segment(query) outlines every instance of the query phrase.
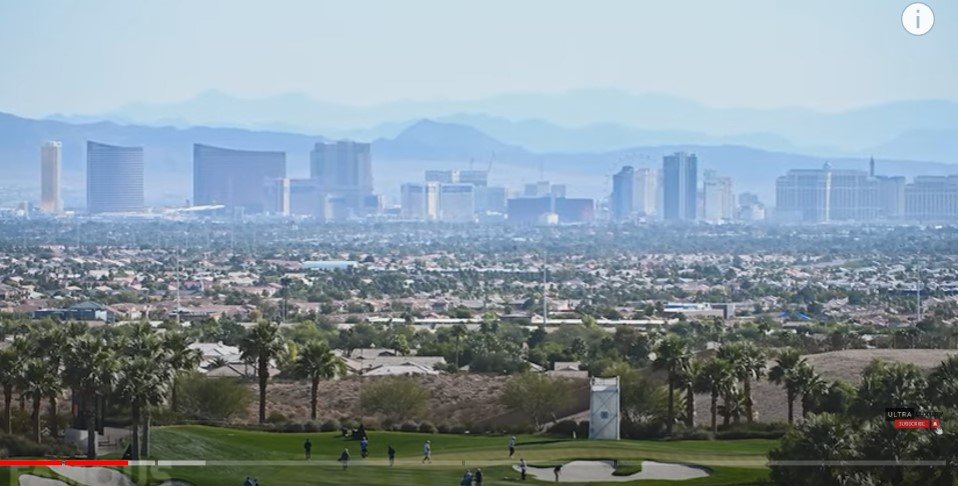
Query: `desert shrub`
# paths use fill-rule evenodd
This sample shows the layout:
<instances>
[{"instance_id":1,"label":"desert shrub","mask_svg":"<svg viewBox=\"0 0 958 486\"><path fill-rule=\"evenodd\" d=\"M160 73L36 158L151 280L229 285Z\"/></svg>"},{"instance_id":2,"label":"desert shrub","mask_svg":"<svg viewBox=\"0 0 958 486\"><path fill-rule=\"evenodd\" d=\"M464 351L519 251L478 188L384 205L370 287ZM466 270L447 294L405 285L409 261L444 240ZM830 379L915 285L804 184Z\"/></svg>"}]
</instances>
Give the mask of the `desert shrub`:
<instances>
[{"instance_id":1,"label":"desert shrub","mask_svg":"<svg viewBox=\"0 0 958 486\"><path fill-rule=\"evenodd\" d=\"M437 426L437 432L441 434L447 434L451 432L451 428L449 425L445 424L441 424Z\"/></svg>"},{"instance_id":2,"label":"desert shrub","mask_svg":"<svg viewBox=\"0 0 958 486\"><path fill-rule=\"evenodd\" d=\"M287 422L283 427L284 432L305 432L305 427L303 423L293 422Z\"/></svg>"},{"instance_id":3,"label":"desert shrub","mask_svg":"<svg viewBox=\"0 0 958 486\"><path fill-rule=\"evenodd\" d=\"M439 432L436 426L430 422L426 421L419 424L419 432L433 434Z\"/></svg>"},{"instance_id":4,"label":"desert shrub","mask_svg":"<svg viewBox=\"0 0 958 486\"><path fill-rule=\"evenodd\" d=\"M269 423L277 424L285 422L289 419L282 413L278 411L271 411L268 415L266 421Z\"/></svg>"},{"instance_id":5,"label":"desert shrub","mask_svg":"<svg viewBox=\"0 0 958 486\"><path fill-rule=\"evenodd\" d=\"M573 431L577 431L578 426L577 423L571 420L563 420L558 422L557 422L550 427L547 432L548 434L561 436L566 437L570 437Z\"/></svg>"},{"instance_id":6,"label":"desert shrub","mask_svg":"<svg viewBox=\"0 0 958 486\"><path fill-rule=\"evenodd\" d=\"M242 382L231 378L211 378L196 374L190 374L180 379L176 382L179 413L186 417L198 420L215 422L228 421L242 417L247 413L247 408L252 399L250 391Z\"/></svg>"},{"instance_id":7,"label":"desert shrub","mask_svg":"<svg viewBox=\"0 0 958 486\"><path fill-rule=\"evenodd\" d=\"M400 430L403 432L415 432L419 431L419 426L414 422L405 422L400 426Z\"/></svg>"},{"instance_id":8,"label":"desert shrub","mask_svg":"<svg viewBox=\"0 0 958 486\"><path fill-rule=\"evenodd\" d=\"M584 420L577 423L576 433L578 438L588 438L590 429L590 421Z\"/></svg>"},{"instance_id":9,"label":"desert shrub","mask_svg":"<svg viewBox=\"0 0 958 486\"><path fill-rule=\"evenodd\" d=\"M391 421L407 420L420 418L424 413L430 396L428 390L420 384L418 380L412 377L388 377L369 381L363 388L360 398L364 410L381 414Z\"/></svg>"},{"instance_id":10,"label":"desert shrub","mask_svg":"<svg viewBox=\"0 0 958 486\"><path fill-rule=\"evenodd\" d=\"M304 431L309 432L320 432L321 426L319 422L313 420L309 420L303 424Z\"/></svg>"},{"instance_id":11,"label":"desert shrub","mask_svg":"<svg viewBox=\"0 0 958 486\"><path fill-rule=\"evenodd\" d=\"M464 425L455 425L450 428L450 433L455 434L465 434L469 431L468 430Z\"/></svg>"},{"instance_id":12,"label":"desert shrub","mask_svg":"<svg viewBox=\"0 0 958 486\"><path fill-rule=\"evenodd\" d=\"M342 425L338 420L334 419L328 419L321 423L319 430L322 432L332 432L336 431L337 432L341 430Z\"/></svg>"},{"instance_id":13,"label":"desert shrub","mask_svg":"<svg viewBox=\"0 0 958 486\"><path fill-rule=\"evenodd\" d=\"M508 410L520 413L525 416L530 418L536 427L551 418L569 403L571 387L567 380L554 378L538 373L526 372L512 377L505 385L501 399L502 403Z\"/></svg>"}]
</instances>

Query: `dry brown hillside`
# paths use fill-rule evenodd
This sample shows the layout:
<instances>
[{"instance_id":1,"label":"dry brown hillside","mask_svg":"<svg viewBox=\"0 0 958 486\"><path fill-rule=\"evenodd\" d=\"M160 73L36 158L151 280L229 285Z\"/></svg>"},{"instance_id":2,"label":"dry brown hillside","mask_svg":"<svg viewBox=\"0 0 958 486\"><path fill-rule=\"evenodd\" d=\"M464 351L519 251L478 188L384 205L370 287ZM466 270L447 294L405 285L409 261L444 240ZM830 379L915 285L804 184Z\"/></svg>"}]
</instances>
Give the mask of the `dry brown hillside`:
<instances>
[{"instance_id":1,"label":"dry brown hillside","mask_svg":"<svg viewBox=\"0 0 958 486\"><path fill-rule=\"evenodd\" d=\"M422 383L430 392L429 415L422 418L437 425L476 424L488 421L499 422L503 420L510 422L516 419L507 415L499 402L503 387L510 377L482 374L441 375L421 377ZM320 421L327 418L344 419L354 419L360 415L359 400L361 381L358 377L349 377L345 379L321 382L317 416ZM269 385L267 408L269 412L277 411L294 421L306 421L309 417L309 385L305 382L274 380ZM586 392L573 407L588 408L588 397ZM255 418L257 405L255 400L250 404L248 417ZM251 392L256 396L257 390L255 383L250 383ZM582 379L577 389L584 387L587 383ZM369 380L378 378L363 378Z\"/></svg>"}]
</instances>

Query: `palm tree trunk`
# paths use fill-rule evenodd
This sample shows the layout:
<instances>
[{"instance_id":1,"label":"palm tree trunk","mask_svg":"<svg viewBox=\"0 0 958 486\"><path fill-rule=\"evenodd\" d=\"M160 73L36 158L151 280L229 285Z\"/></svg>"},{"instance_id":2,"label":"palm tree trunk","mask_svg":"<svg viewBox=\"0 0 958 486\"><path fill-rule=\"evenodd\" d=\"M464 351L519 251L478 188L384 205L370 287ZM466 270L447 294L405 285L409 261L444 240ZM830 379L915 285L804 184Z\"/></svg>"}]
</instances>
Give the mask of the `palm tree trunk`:
<instances>
[{"instance_id":1,"label":"palm tree trunk","mask_svg":"<svg viewBox=\"0 0 958 486\"><path fill-rule=\"evenodd\" d=\"M104 414L105 403L105 398L101 395L97 393L95 406L96 406L96 425L98 433L102 435L105 433Z\"/></svg>"},{"instance_id":2,"label":"palm tree trunk","mask_svg":"<svg viewBox=\"0 0 958 486\"><path fill-rule=\"evenodd\" d=\"M752 424L753 420L753 403L751 391L751 378L747 376L743 381L743 388L745 396L746 419L748 424Z\"/></svg>"},{"instance_id":3,"label":"palm tree trunk","mask_svg":"<svg viewBox=\"0 0 958 486\"><path fill-rule=\"evenodd\" d=\"M730 423L731 414L730 405L730 397L728 393L725 393L723 399L724 408L723 415L723 425L727 427Z\"/></svg>"},{"instance_id":4,"label":"palm tree trunk","mask_svg":"<svg viewBox=\"0 0 958 486\"><path fill-rule=\"evenodd\" d=\"M261 357L259 364L259 371L258 375L259 387L259 423L262 424L266 422L266 398L268 374L268 360Z\"/></svg>"},{"instance_id":5,"label":"palm tree trunk","mask_svg":"<svg viewBox=\"0 0 958 486\"><path fill-rule=\"evenodd\" d=\"M686 425L690 428L694 426L694 410L695 406L694 399L694 390L691 383L687 385L686 396Z\"/></svg>"},{"instance_id":6,"label":"palm tree trunk","mask_svg":"<svg viewBox=\"0 0 958 486\"><path fill-rule=\"evenodd\" d=\"M12 434L11 405L12 407L13 391L12 386L4 386L4 429L7 434Z\"/></svg>"},{"instance_id":7,"label":"palm tree trunk","mask_svg":"<svg viewBox=\"0 0 958 486\"><path fill-rule=\"evenodd\" d=\"M131 446L131 460L137 460L140 458L139 443L139 430L140 416L141 412L139 403L134 400L132 407L132 423Z\"/></svg>"},{"instance_id":8,"label":"palm tree trunk","mask_svg":"<svg viewBox=\"0 0 958 486\"><path fill-rule=\"evenodd\" d=\"M57 398L55 394L49 396L50 431L53 437L58 437L58 431L57 402Z\"/></svg>"},{"instance_id":9,"label":"palm tree trunk","mask_svg":"<svg viewBox=\"0 0 958 486\"><path fill-rule=\"evenodd\" d=\"M668 402L667 425L667 434L671 435L673 430L674 414L674 377L670 374L668 378Z\"/></svg>"},{"instance_id":10,"label":"palm tree trunk","mask_svg":"<svg viewBox=\"0 0 958 486\"><path fill-rule=\"evenodd\" d=\"M788 423L793 425L793 418L794 398L794 394L792 390L787 389L788 413Z\"/></svg>"},{"instance_id":11,"label":"palm tree trunk","mask_svg":"<svg viewBox=\"0 0 958 486\"><path fill-rule=\"evenodd\" d=\"M317 394L318 390L319 378L317 377L313 377L311 385L311 420L316 420L317 414Z\"/></svg>"},{"instance_id":12,"label":"palm tree trunk","mask_svg":"<svg viewBox=\"0 0 958 486\"><path fill-rule=\"evenodd\" d=\"M147 405L144 415L140 458L148 458L150 453L150 443L151 421L151 408Z\"/></svg>"},{"instance_id":13,"label":"palm tree trunk","mask_svg":"<svg viewBox=\"0 0 958 486\"><path fill-rule=\"evenodd\" d=\"M34 438L38 444L41 443L40 413L42 398L39 394L34 396L33 403L33 412L32 416L33 420L33 434Z\"/></svg>"},{"instance_id":14,"label":"palm tree trunk","mask_svg":"<svg viewBox=\"0 0 958 486\"><path fill-rule=\"evenodd\" d=\"M90 459L96 459L97 452L96 449L96 411L94 407L95 398L93 393L88 393L84 396L88 397L84 401L84 415L86 423L87 435L87 457Z\"/></svg>"},{"instance_id":15,"label":"palm tree trunk","mask_svg":"<svg viewBox=\"0 0 958 486\"><path fill-rule=\"evenodd\" d=\"M711 429L713 434L717 432L717 410L718 394L717 390L713 390L711 394L710 410L711 418Z\"/></svg>"},{"instance_id":16,"label":"palm tree trunk","mask_svg":"<svg viewBox=\"0 0 958 486\"><path fill-rule=\"evenodd\" d=\"M174 377L171 391L170 402L171 409L174 413L178 411L178 396L177 391L178 375Z\"/></svg>"}]
</instances>

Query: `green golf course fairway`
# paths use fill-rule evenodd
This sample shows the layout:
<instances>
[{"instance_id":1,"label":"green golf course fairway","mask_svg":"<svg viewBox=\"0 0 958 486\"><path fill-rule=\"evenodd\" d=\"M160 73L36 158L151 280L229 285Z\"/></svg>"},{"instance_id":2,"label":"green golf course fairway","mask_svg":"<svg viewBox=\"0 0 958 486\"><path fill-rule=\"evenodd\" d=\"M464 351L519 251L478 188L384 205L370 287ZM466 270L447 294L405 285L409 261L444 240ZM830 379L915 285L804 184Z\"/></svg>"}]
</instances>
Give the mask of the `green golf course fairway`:
<instances>
[{"instance_id":1,"label":"green golf course fairway","mask_svg":"<svg viewBox=\"0 0 958 486\"><path fill-rule=\"evenodd\" d=\"M358 441L342 439L338 433L278 433L198 426L155 427L152 436L152 460L204 460L210 463L205 466L147 467L125 469L140 484L156 484L171 478L187 480L198 486L240 486L247 476L257 478L261 486L308 484L375 485L458 485L465 469L482 468L486 485L519 484L519 474L511 468L522 457L531 465L557 464L577 459L618 459L622 464L633 465L645 460L682 463L704 466L710 471L710 477L681 481L645 481L588 484L696 485L752 485L768 476L765 453L778 442L769 440L697 441L597 441L560 439L540 436L519 436L516 456L509 461L507 448L508 436L480 436L369 431L370 458L360 459ZM431 440L433 464L421 464L423 442ZM343 470L336 461L345 446L352 455L348 470ZM385 450L389 444L398 451L394 467L388 467ZM313 444L311 461L305 461L302 445L308 436ZM526 483L542 483L531 478Z\"/></svg>"}]
</instances>

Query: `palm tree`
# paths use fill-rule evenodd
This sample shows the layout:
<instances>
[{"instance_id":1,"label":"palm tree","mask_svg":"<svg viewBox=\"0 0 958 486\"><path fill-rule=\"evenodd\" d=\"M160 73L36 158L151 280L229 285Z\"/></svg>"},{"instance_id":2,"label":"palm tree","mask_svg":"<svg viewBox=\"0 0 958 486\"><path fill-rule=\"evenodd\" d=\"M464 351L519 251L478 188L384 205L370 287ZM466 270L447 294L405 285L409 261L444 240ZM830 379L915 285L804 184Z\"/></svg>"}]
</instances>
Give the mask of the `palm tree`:
<instances>
[{"instance_id":1,"label":"palm tree","mask_svg":"<svg viewBox=\"0 0 958 486\"><path fill-rule=\"evenodd\" d=\"M807 362L797 349L790 348L783 351L776 360L776 364L769 370L769 379L772 383L785 386L788 405L788 420L789 424L793 424L794 413L794 402L796 398L801 391L801 381L800 370Z\"/></svg>"},{"instance_id":2,"label":"palm tree","mask_svg":"<svg viewBox=\"0 0 958 486\"><path fill-rule=\"evenodd\" d=\"M132 433L131 458L136 460L141 458L145 449L148 454L148 447L140 448L139 435L139 429L143 416L143 411L151 406L161 403L171 382L171 374L166 366L157 366L157 362L150 356L138 356L136 357L127 357L122 364L117 384L117 390L120 396L130 404L132 420ZM144 430L144 438L148 441L148 434Z\"/></svg>"},{"instance_id":3,"label":"palm tree","mask_svg":"<svg viewBox=\"0 0 958 486\"><path fill-rule=\"evenodd\" d=\"M43 399L59 392L61 383L57 372L42 358L31 358L24 364L21 385L21 393L32 398L33 436L37 443L41 443L40 410Z\"/></svg>"},{"instance_id":4,"label":"palm tree","mask_svg":"<svg viewBox=\"0 0 958 486\"><path fill-rule=\"evenodd\" d=\"M719 396L728 392L734 385L734 378L732 365L729 362L722 359L715 358L706 362L698 376L697 388L701 390L706 390L710 395L710 405L711 427L713 434L717 431L717 423L718 401Z\"/></svg>"},{"instance_id":5,"label":"palm tree","mask_svg":"<svg viewBox=\"0 0 958 486\"><path fill-rule=\"evenodd\" d=\"M694 395L697 391L696 384L699 375L702 369L702 361L693 357L684 361L680 377L680 386L685 388L685 406L686 410L685 425L690 428L694 426L695 406Z\"/></svg>"},{"instance_id":6,"label":"palm tree","mask_svg":"<svg viewBox=\"0 0 958 486\"><path fill-rule=\"evenodd\" d=\"M735 344L724 346L719 350L718 357L729 361L733 368L733 373L737 380L742 383L745 412L747 423L751 424L754 418L753 411L754 404L751 391L752 380L759 380L765 375L766 363L766 356L764 352L750 343Z\"/></svg>"},{"instance_id":7,"label":"palm tree","mask_svg":"<svg viewBox=\"0 0 958 486\"><path fill-rule=\"evenodd\" d=\"M798 368L798 379L801 392L802 414L803 419L807 417L809 413L819 398L828 392L829 385L814 369L811 365L805 363Z\"/></svg>"},{"instance_id":8,"label":"palm tree","mask_svg":"<svg viewBox=\"0 0 958 486\"><path fill-rule=\"evenodd\" d=\"M190 348L191 340L187 335L181 332L168 332L162 335L161 345L167 353L168 363L173 373L173 382L171 386L170 407L174 412L178 410L177 392L176 381L182 373L197 369L202 358L202 354L199 350Z\"/></svg>"},{"instance_id":9,"label":"palm tree","mask_svg":"<svg viewBox=\"0 0 958 486\"><path fill-rule=\"evenodd\" d=\"M279 332L279 326L265 321L261 321L249 331L240 344L241 355L244 360L257 363L257 374L259 385L259 423L266 423L266 398L270 361L280 354L285 349L285 343Z\"/></svg>"},{"instance_id":10,"label":"palm tree","mask_svg":"<svg viewBox=\"0 0 958 486\"><path fill-rule=\"evenodd\" d=\"M690 356L687 344L684 340L677 336L671 335L662 340L655 348L655 352L656 356L652 364L653 369L666 371L667 375L668 393L667 434L671 435L675 419L674 408L674 390L678 383L683 364Z\"/></svg>"},{"instance_id":11,"label":"palm tree","mask_svg":"<svg viewBox=\"0 0 958 486\"><path fill-rule=\"evenodd\" d=\"M52 373L59 378L62 362L62 351L66 346L69 335L77 332L77 326L70 325L66 327L53 327L40 332L35 341L35 348L38 354L44 357ZM51 389L47 397L49 402L50 426L51 436L57 437L59 433L58 429L57 402L62 392L61 388Z\"/></svg>"},{"instance_id":12,"label":"palm tree","mask_svg":"<svg viewBox=\"0 0 958 486\"><path fill-rule=\"evenodd\" d=\"M172 385L175 371L171 366L172 360L170 351L164 345L164 341L156 334L148 323L139 323L130 327L128 336L121 340L127 360L142 358L153 362L153 375L152 380L156 382L159 390L166 393ZM143 402L140 412L143 427L142 432L142 439L139 443L139 457L148 457L150 453L150 444L152 413L152 407L162 403L166 395L161 395L157 398L151 395L149 400ZM135 426L141 425L138 421Z\"/></svg>"},{"instance_id":13,"label":"palm tree","mask_svg":"<svg viewBox=\"0 0 958 486\"><path fill-rule=\"evenodd\" d=\"M294 364L295 374L301 377L310 379L311 383L311 419L315 420L317 416L317 396L320 379L330 379L346 373L346 367L344 361L332 353L325 341L316 340L307 343L299 354Z\"/></svg>"},{"instance_id":14,"label":"palm tree","mask_svg":"<svg viewBox=\"0 0 958 486\"><path fill-rule=\"evenodd\" d=\"M96 402L103 391L112 387L115 382L118 364L111 351L103 340L88 334L70 340L65 359L65 381L81 393L83 409L87 431L87 456L92 459L96 459Z\"/></svg>"},{"instance_id":15,"label":"palm tree","mask_svg":"<svg viewBox=\"0 0 958 486\"><path fill-rule=\"evenodd\" d=\"M461 324L456 324L451 328L450 332L455 340L455 366L456 370L459 370L460 364L461 342L463 338L468 334L467 328Z\"/></svg>"},{"instance_id":16,"label":"palm tree","mask_svg":"<svg viewBox=\"0 0 958 486\"><path fill-rule=\"evenodd\" d=\"M941 406L958 403L958 355L952 355L937 366L932 372L929 377L928 382L936 385L929 388L929 398L935 403Z\"/></svg>"},{"instance_id":17,"label":"palm tree","mask_svg":"<svg viewBox=\"0 0 958 486\"><path fill-rule=\"evenodd\" d=\"M12 434L11 408L12 404L14 387L18 384L22 371L23 357L15 346L11 346L0 350L0 385L3 389L4 411L3 419L4 423L4 430L8 434Z\"/></svg>"}]
</instances>

